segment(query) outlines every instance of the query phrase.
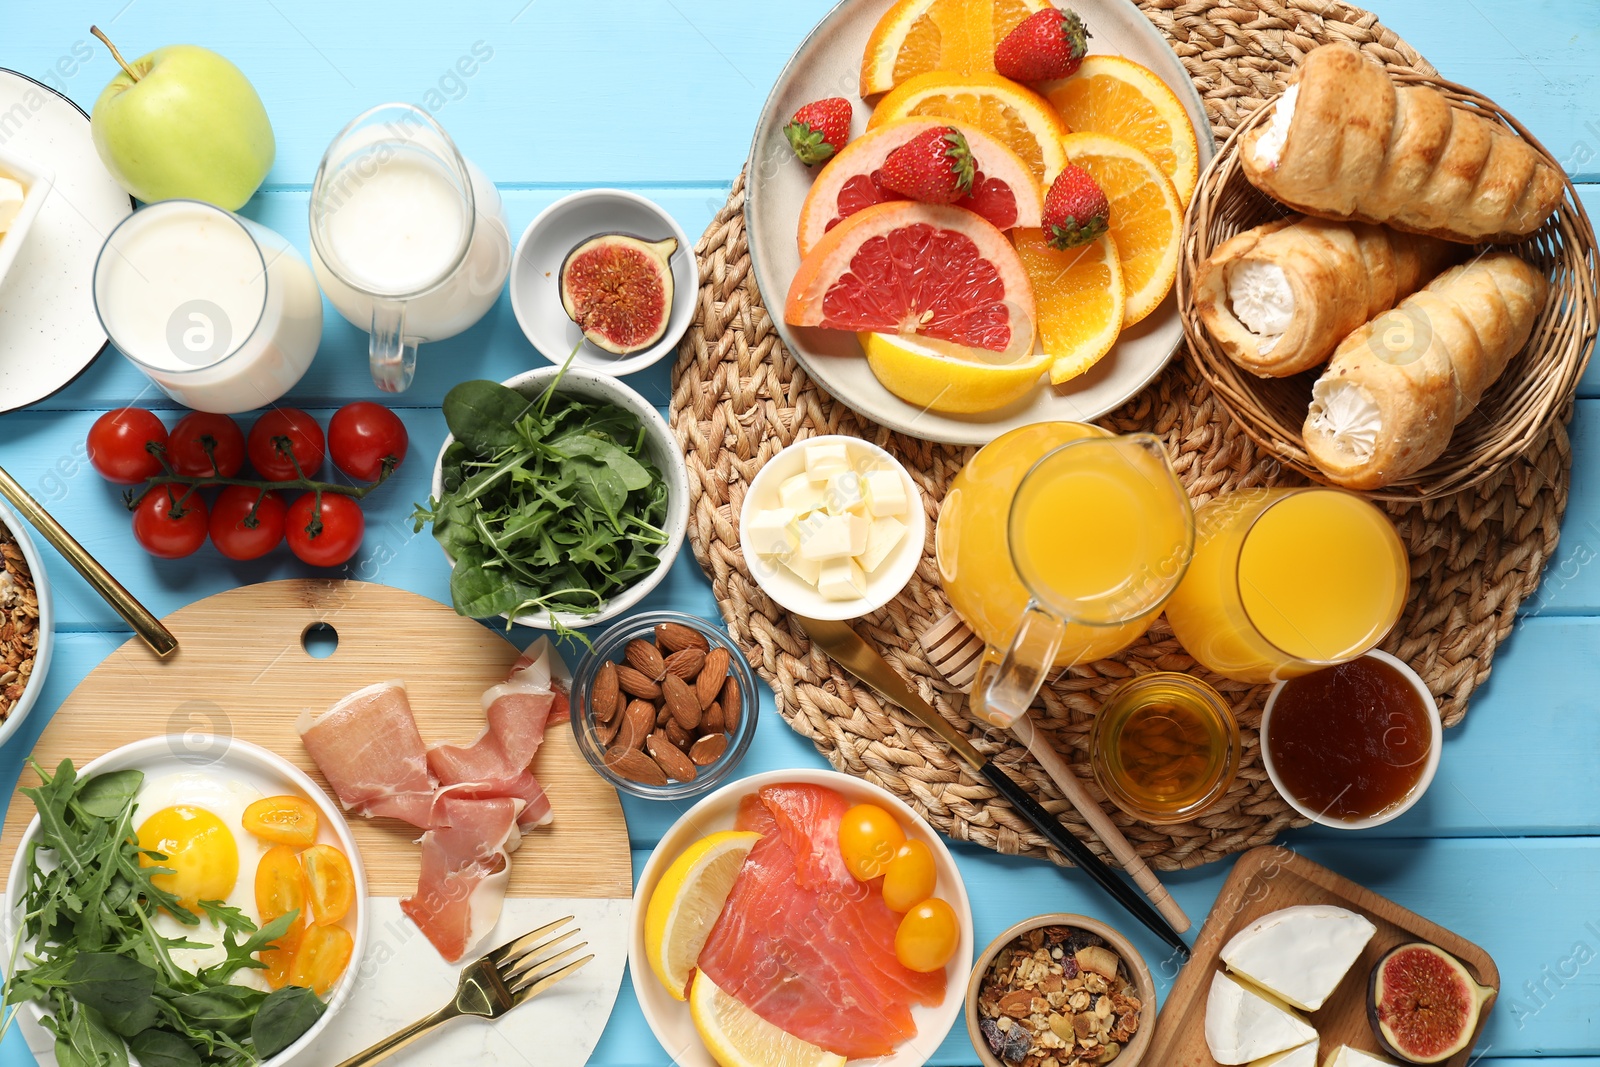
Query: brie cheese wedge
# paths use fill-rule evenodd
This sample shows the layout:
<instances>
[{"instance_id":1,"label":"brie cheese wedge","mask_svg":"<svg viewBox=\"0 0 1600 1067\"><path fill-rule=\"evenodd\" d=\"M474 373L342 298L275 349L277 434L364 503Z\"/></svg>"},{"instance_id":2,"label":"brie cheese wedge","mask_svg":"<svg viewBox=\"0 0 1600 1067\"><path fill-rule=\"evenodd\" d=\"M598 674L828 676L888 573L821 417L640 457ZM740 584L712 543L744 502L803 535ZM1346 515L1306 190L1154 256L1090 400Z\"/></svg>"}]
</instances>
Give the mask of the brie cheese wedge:
<instances>
[{"instance_id":1,"label":"brie cheese wedge","mask_svg":"<svg viewBox=\"0 0 1600 1067\"><path fill-rule=\"evenodd\" d=\"M1221 960L1234 972L1293 1006L1306 1011L1317 1011L1342 981L1377 929L1362 915L1329 904L1290 907L1262 917L1233 937L1221 950Z\"/></svg>"},{"instance_id":2,"label":"brie cheese wedge","mask_svg":"<svg viewBox=\"0 0 1600 1067\"><path fill-rule=\"evenodd\" d=\"M1278 1053L1253 1062L1248 1067L1318 1067L1317 1054L1320 1042L1314 1041L1287 1051Z\"/></svg>"},{"instance_id":3,"label":"brie cheese wedge","mask_svg":"<svg viewBox=\"0 0 1600 1067\"><path fill-rule=\"evenodd\" d=\"M1392 1061L1346 1046L1338 1046L1325 1062L1324 1067L1395 1067Z\"/></svg>"},{"instance_id":4,"label":"brie cheese wedge","mask_svg":"<svg viewBox=\"0 0 1600 1067\"><path fill-rule=\"evenodd\" d=\"M1214 975L1208 997L1205 1025L1206 1041L1213 1059L1220 1065L1241 1065L1317 1041L1317 1032L1303 1019L1287 1008L1229 975L1219 971Z\"/></svg>"}]
</instances>

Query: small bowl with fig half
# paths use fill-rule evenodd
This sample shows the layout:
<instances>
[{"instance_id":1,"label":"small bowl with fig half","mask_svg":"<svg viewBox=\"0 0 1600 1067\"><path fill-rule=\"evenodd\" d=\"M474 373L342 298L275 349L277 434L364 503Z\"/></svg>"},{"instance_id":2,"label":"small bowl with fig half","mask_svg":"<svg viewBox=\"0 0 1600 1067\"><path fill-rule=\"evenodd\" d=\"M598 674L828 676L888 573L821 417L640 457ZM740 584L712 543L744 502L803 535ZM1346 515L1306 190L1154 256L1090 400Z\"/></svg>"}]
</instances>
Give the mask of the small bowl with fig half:
<instances>
[{"instance_id":1,"label":"small bowl with fig half","mask_svg":"<svg viewBox=\"0 0 1600 1067\"><path fill-rule=\"evenodd\" d=\"M968 983L965 1012L967 1030L983 1067L1031 1067L1050 1060L1063 1067L1136 1067L1142 1061L1154 1035L1157 1013L1156 988L1145 960L1125 937L1102 922L1078 914L1052 913L1024 920L1001 933L978 957Z\"/></svg>"},{"instance_id":2,"label":"small bowl with fig half","mask_svg":"<svg viewBox=\"0 0 1600 1067\"><path fill-rule=\"evenodd\" d=\"M759 710L759 692L753 672L740 650L720 627L687 613L663 611L631 616L601 633L575 669L572 689L573 721L579 750L597 773L619 791L649 800L679 800L707 793L728 779L753 741Z\"/></svg>"}]
</instances>

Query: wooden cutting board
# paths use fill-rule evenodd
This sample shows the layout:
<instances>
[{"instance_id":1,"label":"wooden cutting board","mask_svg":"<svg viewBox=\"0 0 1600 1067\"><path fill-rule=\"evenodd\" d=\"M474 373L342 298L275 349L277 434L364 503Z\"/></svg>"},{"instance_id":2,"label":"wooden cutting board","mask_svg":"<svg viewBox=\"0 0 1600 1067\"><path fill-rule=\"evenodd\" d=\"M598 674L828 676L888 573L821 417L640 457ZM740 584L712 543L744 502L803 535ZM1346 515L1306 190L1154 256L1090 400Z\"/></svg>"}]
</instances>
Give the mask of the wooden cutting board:
<instances>
[{"instance_id":1,"label":"wooden cutting board","mask_svg":"<svg viewBox=\"0 0 1600 1067\"><path fill-rule=\"evenodd\" d=\"M1501 981L1496 964L1481 947L1282 846L1264 846L1245 853L1235 865L1199 935L1189 962L1185 965L1159 1015L1156 1035L1144 1061L1162 1067L1218 1067L1205 1044L1204 1025L1207 998L1213 974L1222 969L1220 952L1229 939L1254 920L1282 908L1299 905L1332 904L1365 915L1378 929L1344 980L1322 1008L1307 1017L1322 1039L1317 1062L1322 1063L1338 1045L1347 1045L1389 1059L1379 1047L1367 1019L1368 976L1380 958L1397 945L1415 941L1429 942L1460 959L1479 984L1498 989ZM1472 1057L1470 1046L1440 1067L1464 1067ZM1492 1001L1481 1012L1478 1033L1489 1017Z\"/></svg>"},{"instance_id":2,"label":"wooden cutting board","mask_svg":"<svg viewBox=\"0 0 1600 1067\"><path fill-rule=\"evenodd\" d=\"M481 692L505 678L521 651L494 631L428 598L388 586L340 580L287 580L230 590L189 605L163 620L180 640L180 651L162 661L134 638L106 658L58 708L34 748L33 759L49 769L67 757L80 765L116 747L157 734L181 735L173 744L202 768L209 748L229 736L251 741L287 758L327 788L294 729L302 710L322 711L349 692L386 679L404 679L424 742L470 742L484 729ZM633 874L627 828L617 795L585 762L567 725L550 728L532 768L553 801L554 822L529 832L513 857L511 885L500 925L484 947L561 916L575 914L597 958L570 980L492 1027L466 1022L397 1056L393 1062L417 1064L471 1059L485 1064L521 1062L529 1041L539 1041L545 1064L583 1064L599 1038L622 978ZM371 975L308 1054L308 1061L337 1062L442 1003L454 991L454 972L398 911L398 899L415 891L420 861L416 829L392 819L350 819L366 869L373 912L362 972ZM7 871L34 808L14 793L0 837L0 872ZM326 659L312 656L303 637L319 623L337 633L337 647ZM25 766L19 786L37 785L38 776Z\"/></svg>"}]
</instances>

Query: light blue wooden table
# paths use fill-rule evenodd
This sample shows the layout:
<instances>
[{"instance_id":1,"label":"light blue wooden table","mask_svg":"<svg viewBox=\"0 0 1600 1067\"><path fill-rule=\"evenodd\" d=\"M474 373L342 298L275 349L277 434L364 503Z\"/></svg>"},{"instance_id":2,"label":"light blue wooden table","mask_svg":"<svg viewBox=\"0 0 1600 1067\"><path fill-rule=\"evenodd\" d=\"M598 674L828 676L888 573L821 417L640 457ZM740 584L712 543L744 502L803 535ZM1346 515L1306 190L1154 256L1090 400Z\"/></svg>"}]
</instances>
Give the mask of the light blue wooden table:
<instances>
[{"instance_id":1,"label":"light blue wooden table","mask_svg":"<svg viewBox=\"0 0 1600 1067\"><path fill-rule=\"evenodd\" d=\"M491 0L330 4L306 0L239 0L225 5L194 0L56 0L0 5L0 64L45 79L87 41L91 58L54 83L87 109L115 68L87 31L95 20L132 56L174 42L202 43L234 59L256 83L274 122L279 156L265 186L244 211L306 248L307 190L322 150L344 121L373 104L396 99L426 105L503 190L515 234L545 205L575 188L619 185L657 199L695 236L723 202L767 92L788 55L831 0ZM1504 983L1480 1050L1506 1066L1600 1064L1600 570L1600 388L1600 371L1590 370L1572 427L1576 468L1560 558L1552 567L1538 614L1522 618L1464 724L1449 735L1439 776L1422 803L1402 819L1359 837L1299 831L1289 840L1309 856L1485 946L1498 962ZM1579 180L1591 215L1600 211L1600 4L1593 0L1371 0L1381 18L1453 79L1485 92L1523 120ZM83 437L98 413L148 391L143 377L110 353L69 389L30 409L0 417L0 461L159 615L230 586L308 573L285 552L259 564L229 564L210 549L190 563L156 563L133 546L118 498L84 463ZM448 600L446 568L429 536L411 534L410 504L427 496L428 461L446 432L437 407L447 387L468 376L500 379L543 362L520 333L506 300L462 338L424 348L418 383L399 399L414 454L393 485L370 499L368 539L350 574ZM0 756L0 779L8 792L47 714L127 635L126 628L59 557L47 550L58 606L58 648L39 711ZM1130 928L1073 874L957 845L982 945L1009 923L1045 910L1086 911ZM319 358L290 399L324 417L347 400L376 395L365 370L365 338L330 311ZM626 984L593 1061L613 1067L667 1063ZM824 764L773 712L770 700L744 771ZM687 552L647 604L716 617L708 585ZM1196 923L1207 913L1231 864L1224 862L1166 880ZM636 870L680 809L673 805L626 802ZM669 373L665 363L630 382L664 407ZM959 1024L933 1062L972 1063L974 1054ZM14 1034L0 1048L0 1067L32 1063ZM469 78L456 72L458 58L488 52ZM1156 940L1133 932L1151 961L1163 958Z\"/></svg>"}]
</instances>

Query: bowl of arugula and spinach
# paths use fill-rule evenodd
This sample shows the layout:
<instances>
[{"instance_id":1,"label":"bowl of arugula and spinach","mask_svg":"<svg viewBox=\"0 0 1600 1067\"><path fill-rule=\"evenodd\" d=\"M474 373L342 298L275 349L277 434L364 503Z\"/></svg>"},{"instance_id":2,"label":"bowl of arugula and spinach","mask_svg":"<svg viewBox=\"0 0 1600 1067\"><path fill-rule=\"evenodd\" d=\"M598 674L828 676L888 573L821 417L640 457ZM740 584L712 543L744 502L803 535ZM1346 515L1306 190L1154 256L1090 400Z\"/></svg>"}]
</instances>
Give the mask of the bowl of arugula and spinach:
<instances>
[{"instance_id":1,"label":"bowl of arugula and spinach","mask_svg":"<svg viewBox=\"0 0 1600 1067\"><path fill-rule=\"evenodd\" d=\"M550 367L533 370L501 383L478 380L459 383L447 395L442 408L450 432L436 465L431 500L415 509L416 530L429 526L452 566L451 597L457 613L472 618L494 618L558 632L599 624L628 611L661 582L681 548L688 519L688 479L683 457L666 422L646 399L612 377L579 368Z\"/></svg>"}]
</instances>

